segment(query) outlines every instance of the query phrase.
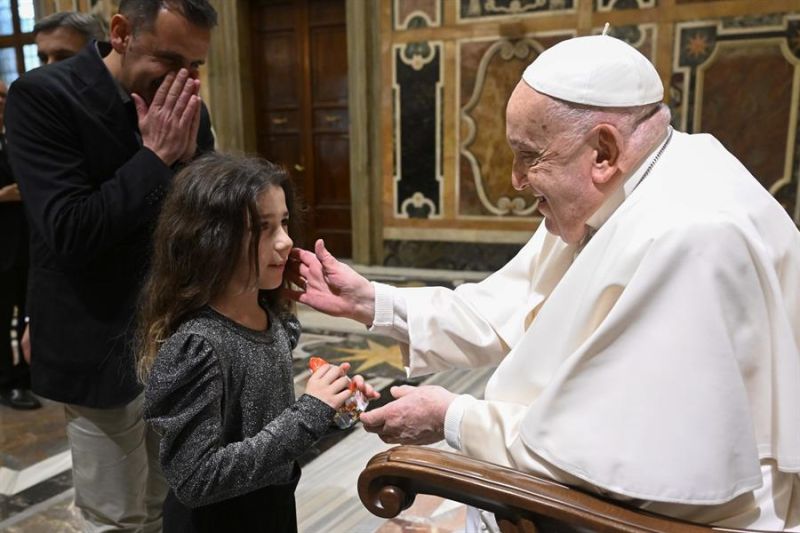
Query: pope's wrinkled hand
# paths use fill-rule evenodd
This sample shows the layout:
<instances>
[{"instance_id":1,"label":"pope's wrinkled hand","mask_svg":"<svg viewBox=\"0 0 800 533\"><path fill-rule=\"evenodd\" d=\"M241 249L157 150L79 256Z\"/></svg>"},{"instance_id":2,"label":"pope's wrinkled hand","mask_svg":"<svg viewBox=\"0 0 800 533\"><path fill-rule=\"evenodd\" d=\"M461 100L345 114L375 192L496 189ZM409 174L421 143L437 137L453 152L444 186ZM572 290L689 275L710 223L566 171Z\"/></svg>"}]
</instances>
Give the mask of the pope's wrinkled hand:
<instances>
[{"instance_id":1,"label":"pope's wrinkled hand","mask_svg":"<svg viewBox=\"0 0 800 533\"><path fill-rule=\"evenodd\" d=\"M371 325L374 315L374 289L370 282L347 265L337 260L325 247L324 243L321 239L316 241L314 253L297 248L292 250L286 271L286 277L301 290L286 289L284 293L286 297L307 305L325 314L353 319L367 325Z\"/></svg>"},{"instance_id":2,"label":"pope's wrinkled hand","mask_svg":"<svg viewBox=\"0 0 800 533\"><path fill-rule=\"evenodd\" d=\"M377 433L384 442L392 444L431 444L444 439L444 422L446 412L456 395L439 386L426 386L414 387L405 385L391 388L391 393L395 400L382 407L363 413L360 419L366 430L373 433Z\"/></svg>"},{"instance_id":3,"label":"pope's wrinkled hand","mask_svg":"<svg viewBox=\"0 0 800 533\"><path fill-rule=\"evenodd\" d=\"M371 384L367 383L363 376L359 375L355 375L352 379L352 381L356 390L360 391L367 400L374 400L380 398L380 393L374 389L374 388Z\"/></svg>"}]
</instances>

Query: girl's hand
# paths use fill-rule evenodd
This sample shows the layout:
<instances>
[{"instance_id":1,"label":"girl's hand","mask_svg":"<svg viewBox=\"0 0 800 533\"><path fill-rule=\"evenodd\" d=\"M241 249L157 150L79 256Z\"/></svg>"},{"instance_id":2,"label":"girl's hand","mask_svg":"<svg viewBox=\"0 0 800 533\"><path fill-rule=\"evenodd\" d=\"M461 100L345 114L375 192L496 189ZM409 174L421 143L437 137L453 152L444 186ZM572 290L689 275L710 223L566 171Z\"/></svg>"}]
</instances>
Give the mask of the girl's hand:
<instances>
[{"instance_id":1,"label":"girl's hand","mask_svg":"<svg viewBox=\"0 0 800 533\"><path fill-rule=\"evenodd\" d=\"M315 397L324 402L334 409L341 407L351 394L349 387L350 379L346 377L346 373L350 366L349 363L344 363L340 366L326 364L315 370L310 377L306 386L305 393Z\"/></svg>"}]
</instances>

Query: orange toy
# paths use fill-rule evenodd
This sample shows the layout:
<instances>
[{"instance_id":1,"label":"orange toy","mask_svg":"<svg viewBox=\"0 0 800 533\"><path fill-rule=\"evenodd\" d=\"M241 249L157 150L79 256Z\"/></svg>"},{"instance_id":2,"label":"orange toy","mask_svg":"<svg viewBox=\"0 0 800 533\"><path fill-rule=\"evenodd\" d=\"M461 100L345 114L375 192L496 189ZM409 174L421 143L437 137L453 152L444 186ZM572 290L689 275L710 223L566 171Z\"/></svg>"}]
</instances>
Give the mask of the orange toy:
<instances>
[{"instance_id":1,"label":"orange toy","mask_svg":"<svg viewBox=\"0 0 800 533\"><path fill-rule=\"evenodd\" d=\"M309 369L314 372L323 365L328 364L326 360L320 357L312 356L309 360Z\"/></svg>"}]
</instances>

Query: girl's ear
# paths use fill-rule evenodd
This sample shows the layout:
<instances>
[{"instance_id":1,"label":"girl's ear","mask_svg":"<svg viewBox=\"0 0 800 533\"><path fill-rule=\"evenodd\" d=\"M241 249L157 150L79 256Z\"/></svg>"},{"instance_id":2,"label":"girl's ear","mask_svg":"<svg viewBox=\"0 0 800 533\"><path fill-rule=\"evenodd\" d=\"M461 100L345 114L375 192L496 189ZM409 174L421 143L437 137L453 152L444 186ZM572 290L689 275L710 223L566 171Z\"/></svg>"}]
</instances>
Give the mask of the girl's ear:
<instances>
[{"instance_id":1,"label":"girl's ear","mask_svg":"<svg viewBox=\"0 0 800 533\"><path fill-rule=\"evenodd\" d=\"M598 185L603 185L609 182L619 171L619 164L623 140L622 136L618 129L612 125L608 124L600 124L594 128L590 140L593 149L592 176L593 182Z\"/></svg>"}]
</instances>

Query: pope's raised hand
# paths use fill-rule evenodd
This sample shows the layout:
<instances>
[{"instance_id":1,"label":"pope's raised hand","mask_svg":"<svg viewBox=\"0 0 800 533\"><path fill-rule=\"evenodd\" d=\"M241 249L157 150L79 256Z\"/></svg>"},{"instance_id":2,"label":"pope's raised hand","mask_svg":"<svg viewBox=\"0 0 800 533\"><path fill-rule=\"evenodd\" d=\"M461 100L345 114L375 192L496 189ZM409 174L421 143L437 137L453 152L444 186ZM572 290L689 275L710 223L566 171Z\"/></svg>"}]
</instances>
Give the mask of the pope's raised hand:
<instances>
[{"instance_id":1,"label":"pope's raised hand","mask_svg":"<svg viewBox=\"0 0 800 533\"><path fill-rule=\"evenodd\" d=\"M324 246L322 239L316 241L314 253L297 248L292 250L287 268L287 278L299 288L299 290L287 289L285 293L287 297L300 302L328 315L344 317L356 320L366 325L371 325L374 315L374 289L370 282L347 265L337 260Z\"/></svg>"}]
</instances>

